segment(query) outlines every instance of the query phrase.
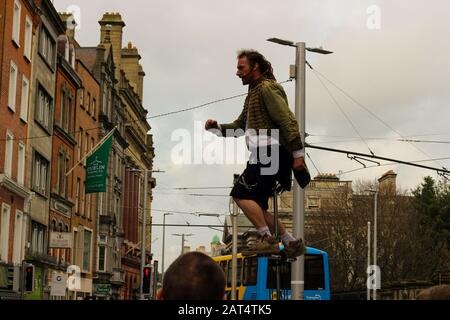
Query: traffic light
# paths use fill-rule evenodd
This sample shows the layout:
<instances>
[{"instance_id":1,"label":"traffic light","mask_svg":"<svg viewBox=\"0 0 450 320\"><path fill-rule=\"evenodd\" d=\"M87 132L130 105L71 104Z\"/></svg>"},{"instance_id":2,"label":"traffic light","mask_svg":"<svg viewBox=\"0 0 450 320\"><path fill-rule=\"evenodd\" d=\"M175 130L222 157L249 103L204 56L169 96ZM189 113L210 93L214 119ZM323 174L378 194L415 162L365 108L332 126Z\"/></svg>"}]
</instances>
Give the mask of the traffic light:
<instances>
[{"instance_id":1,"label":"traffic light","mask_svg":"<svg viewBox=\"0 0 450 320\"><path fill-rule=\"evenodd\" d=\"M34 265L33 265L30 264L25 266L25 282L24 286L25 288L25 292L32 292L34 288Z\"/></svg>"},{"instance_id":2,"label":"traffic light","mask_svg":"<svg viewBox=\"0 0 450 320\"><path fill-rule=\"evenodd\" d=\"M151 272L151 267L149 266L145 266L143 270L143 293L146 294L150 294L150 290Z\"/></svg>"},{"instance_id":3,"label":"traffic light","mask_svg":"<svg viewBox=\"0 0 450 320\"><path fill-rule=\"evenodd\" d=\"M153 256L152 252L151 254L146 254L145 257L145 263L146 265L150 265L153 257Z\"/></svg>"}]
</instances>

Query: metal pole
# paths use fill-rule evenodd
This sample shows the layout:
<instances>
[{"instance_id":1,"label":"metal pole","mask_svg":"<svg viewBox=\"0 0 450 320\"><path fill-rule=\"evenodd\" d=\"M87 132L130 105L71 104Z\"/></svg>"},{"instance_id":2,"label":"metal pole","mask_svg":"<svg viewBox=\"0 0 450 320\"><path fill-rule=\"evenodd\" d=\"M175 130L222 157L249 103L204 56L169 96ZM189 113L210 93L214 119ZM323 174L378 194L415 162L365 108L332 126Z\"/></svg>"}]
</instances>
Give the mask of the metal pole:
<instances>
[{"instance_id":1,"label":"metal pole","mask_svg":"<svg viewBox=\"0 0 450 320\"><path fill-rule=\"evenodd\" d=\"M237 274L237 251L238 231L237 222L238 208L236 202L233 201L233 213L231 217L232 223L232 277L231 282L232 286L231 291L231 300L237 300L236 294Z\"/></svg>"},{"instance_id":2,"label":"metal pole","mask_svg":"<svg viewBox=\"0 0 450 320\"><path fill-rule=\"evenodd\" d=\"M368 222L367 237L368 241L367 243L368 247L367 254L367 285L366 283L367 289L367 300L370 300L370 288L368 284L369 278L370 257L370 249L371 239L370 241L371 224L369 220Z\"/></svg>"},{"instance_id":3,"label":"metal pole","mask_svg":"<svg viewBox=\"0 0 450 320\"><path fill-rule=\"evenodd\" d=\"M164 273L164 266L165 244L165 219L167 214L168 216L168 213L164 213L163 216L163 231L162 248L162 258L161 277L161 281L163 281Z\"/></svg>"},{"instance_id":4,"label":"metal pole","mask_svg":"<svg viewBox=\"0 0 450 320\"><path fill-rule=\"evenodd\" d=\"M279 217L278 211L277 196L276 185L273 191L274 200L273 202L274 222L274 231L277 242L280 242L280 236L278 228L279 228L278 223L278 215ZM281 290L281 286L280 265L280 259L276 259L276 284L277 300L280 300Z\"/></svg>"},{"instance_id":5,"label":"metal pole","mask_svg":"<svg viewBox=\"0 0 450 320\"><path fill-rule=\"evenodd\" d=\"M378 189L375 193L374 198L374 238L373 257L373 261L375 267L377 264L377 207ZM377 288L375 284L373 291L373 300L377 300L377 291L376 293ZM378 283L378 279L376 279L376 283ZM379 276L377 273L377 277Z\"/></svg>"},{"instance_id":6,"label":"metal pole","mask_svg":"<svg viewBox=\"0 0 450 320\"><path fill-rule=\"evenodd\" d=\"M145 169L143 170L144 174L144 194L143 215L142 227L141 252L141 267L140 296L140 300L144 300L143 288L144 272L146 249L145 250L146 244L146 211L147 195L148 171L149 170Z\"/></svg>"},{"instance_id":7,"label":"metal pole","mask_svg":"<svg viewBox=\"0 0 450 320\"><path fill-rule=\"evenodd\" d=\"M181 253L180 255L183 255L184 251L184 247L185 235L183 232L181 236L182 238Z\"/></svg>"},{"instance_id":8,"label":"metal pole","mask_svg":"<svg viewBox=\"0 0 450 320\"><path fill-rule=\"evenodd\" d=\"M305 67L306 57L305 42L300 42L296 44L296 68L295 101L295 113L299 126L301 136L303 143L305 140L305 82L306 76ZM301 238L305 242L304 233L304 219L305 215L304 208L304 201L305 195L304 191L294 180L293 193L293 234L295 238ZM301 255L296 261L292 263L291 280L292 300L303 300L304 296L304 255Z\"/></svg>"}]
</instances>

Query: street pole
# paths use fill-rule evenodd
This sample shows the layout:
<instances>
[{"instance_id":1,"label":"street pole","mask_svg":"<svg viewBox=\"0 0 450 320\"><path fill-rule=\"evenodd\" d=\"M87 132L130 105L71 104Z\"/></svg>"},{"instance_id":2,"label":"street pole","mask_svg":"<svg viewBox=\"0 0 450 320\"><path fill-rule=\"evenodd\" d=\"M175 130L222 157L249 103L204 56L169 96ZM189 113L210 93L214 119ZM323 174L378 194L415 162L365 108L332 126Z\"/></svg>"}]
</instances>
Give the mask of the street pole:
<instances>
[{"instance_id":1,"label":"street pole","mask_svg":"<svg viewBox=\"0 0 450 320\"><path fill-rule=\"evenodd\" d=\"M296 54L295 75L291 74L291 78L295 78L295 114L300 130L301 139L306 150L305 133L305 117L306 101L305 96L306 70L306 51L323 54L331 54L333 52L319 48L306 48L305 43L301 42L294 43L294 42L277 38L271 38L266 40L268 41L296 48ZM293 192L293 234L295 238L301 238L305 243L304 231L305 205L305 191L294 181ZM292 263L291 280L291 284L292 300L304 300L304 255L301 255L296 261Z\"/></svg>"},{"instance_id":2,"label":"street pole","mask_svg":"<svg viewBox=\"0 0 450 320\"><path fill-rule=\"evenodd\" d=\"M295 94L295 115L300 128L300 133L302 141L305 141L305 91L306 71L305 73L306 57L305 42L298 42L296 45L296 71ZM305 243L304 232L304 222L305 212L304 203L305 193L296 182L294 182L293 191L293 236L296 238L301 238ZM304 255L301 255L296 261L292 263L291 280L292 300L304 300Z\"/></svg>"},{"instance_id":3,"label":"street pole","mask_svg":"<svg viewBox=\"0 0 450 320\"><path fill-rule=\"evenodd\" d=\"M369 275L370 261L370 245L371 241L370 239L371 227L370 229L371 224L369 220L368 222L367 237L368 240L367 245L367 284L366 282L367 289L367 300L370 300L370 292L369 279L370 273Z\"/></svg>"},{"instance_id":4,"label":"street pole","mask_svg":"<svg viewBox=\"0 0 450 320\"><path fill-rule=\"evenodd\" d=\"M164 271L165 247L165 221L166 215L172 215L172 213L164 213L163 216L163 232L162 249L162 261L161 282L163 281L164 275Z\"/></svg>"},{"instance_id":5,"label":"street pole","mask_svg":"<svg viewBox=\"0 0 450 320\"><path fill-rule=\"evenodd\" d=\"M184 252L184 247L185 235L183 232L182 237L182 241L181 250L181 254L180 254L181 256Z\"/></svg>"},{"instance_id":6,"label":"street pole","mask_svg":"<svg viewBox=\"0 0 450 320\"><path fill-rule=\"evenodd\" d=\"M184 244L186 235L188 238L188 236L192 236L195 234L187 234L181 233L183 234L173 234L171 235L177 236L181 236L182 240L181 247L181 251L180 255L182 255L184 251Z\"/></svg>"},{"instance_id":7,"label":"street pole","mask_svg":"<svg viewBox=\"0 0 450 320\"><path fill-rule=\"evenodd\" d=\"M235 300L237 299L236 294L237 272L237 248L238 234L237 221L238 209L237 205L235 201L233 201L233 213L231 217L232 223L232 279L232 283L231 300Z\"/></svg>"},{"instance_id":8,"label":"street pole","mask_svg":"<svg viewBox=\"0 0 450 320\"><path fill-rule=\"evenodd\" d=\"M148 176L148 171L150 170L145 169L143 170L144 174L144 195L143 214L142 229L141 250L141 271L140 292L140 299L144 301L143 286L144 275L145 257L146 253L145 249L146 245L146 222L147 224L146 217L147 192Z\"/></svg>"},{"instance_id":9,"label":"street pole","mask_svg":"<svg viewBox=\"0 0 450 320\"><path fill-rule=\"evenodd\" d=\"M376 268L377 265L377 206L378 194L378 190L376 190L374 196L374 235L373 254L373 263ZM375 285L373 289L373 300L377 300L377 294L376 289L377 291L377 285ZM378 283L378 279L376 279L376 283ZM378 273L377 276L379 276Z\"/></svg>"}]
</instances>

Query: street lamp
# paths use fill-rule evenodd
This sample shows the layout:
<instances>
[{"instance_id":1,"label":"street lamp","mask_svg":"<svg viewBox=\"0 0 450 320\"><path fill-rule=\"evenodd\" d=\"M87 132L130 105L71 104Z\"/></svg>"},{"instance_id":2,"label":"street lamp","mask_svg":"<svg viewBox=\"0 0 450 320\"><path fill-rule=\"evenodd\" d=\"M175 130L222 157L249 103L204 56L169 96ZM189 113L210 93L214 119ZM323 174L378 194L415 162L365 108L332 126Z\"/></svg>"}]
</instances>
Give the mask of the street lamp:
<instances>
[{"instance_id":1,"label":"street lamp","mask_svg":"<svg viewBox=\"0 0 450 320\"><path fill-rule=\"evenodd\" d=\"M141 251L141 265L140 276L141 274L140 283L140 300L144 300L143 286L144 276L144 271L146 251L145 247L146 243L146 237L147 215L147 198L148 176L148 172L165 172L158 170L153 171L148 169L129 169L129 172L144 172L144 192L143 215L142 228Z\"/></svg>"},{"instance_id":2,"label":"street lamp","mask_svg":"<svg viewBox=\"0 0 450 320\"><path fill-rule=\"evenodd\" d=\"M163 216L163 232L162 249L162 260L161 277L161 281L162 281L164 276L164 272L165 250L165 219L167 215L173 215L173 213L164 213Z\"/></svg>"},{"instance_id":3,"label":"street lamp","mask_svg":"<svg viewBox=\"0 0 450 320\"><path fill-rule=\"evenodd\" d=\"M378 194L378 190L369 189L368 192L374 193L374 230L373 251L373 264L376 269L375 271L375 276L378 277L380 276L377 272L376 270L378 270L377 265L377 208ZM375 284L373 288L373 300L377 300L376 294L377 286L379 279L376 279Z\"/></svg>"},{"instance_id":4,"label":"street lamp","mask_svg":"<svg viewBox=\"0 0 450 320\"><path fill-rule=\"evenodd\" d=\"M295 78L295 112L296 118L300 127L301 141L305 141L305 100L306 58L306 51L323 54L329 54L333 52L318 48L306 48L304 42L299 42L295 43L292 41L275 38L269 38L267 41L296 48L296 54L295 75L291 74L291 78ZM293 234L295 238L300 238L305 242L304 233L304 224L305 210L304 206L305 198L305 191L299 187L297 183L294 183L293 190ZM304 296L304 256L302 255L295 261L292 264L291 284L292 300L303 300Z\"/></svg>"},{"instance_id":5,"label":"street lamp","mask_svg":"<svg viewBox=\"0 0 450 320\"><path fill-rule=\"evenodd\" d=\"M184 251L184 247L185 237L193 236L195 234L183 234L185 233L180 234L176 233L178 234L173 234L171 235L177 236L181 236L182 238L181 254L179 255L182 255Z\"/></svg>"}]
</instances>

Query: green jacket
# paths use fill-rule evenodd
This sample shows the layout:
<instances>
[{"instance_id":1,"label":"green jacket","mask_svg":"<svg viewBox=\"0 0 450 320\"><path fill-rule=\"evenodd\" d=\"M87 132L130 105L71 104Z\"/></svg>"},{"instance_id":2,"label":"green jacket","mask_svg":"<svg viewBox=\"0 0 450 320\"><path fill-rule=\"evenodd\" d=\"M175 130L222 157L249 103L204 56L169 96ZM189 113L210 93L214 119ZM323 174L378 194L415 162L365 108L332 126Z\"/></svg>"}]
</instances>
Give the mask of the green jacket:
<instances>
[{"instance_id":1,"label":"green jacket","mask_svg":"<svg viewBox=\"0 0 450 320\"><path fill-rule=\"evenodd\" d=\"M268 129L267 135L270 135L270 129L279 129L279 138L280 144L286 148L290 153L303 148L297 122L294 115L288 106L288 102L286 94L282 86L275 81L261 77L249 86L249 92L244 104L243 110L237 120L228 124L221 124L222 135L226 137L226 129L241 129L245 131L246 127L247 117L248 116L248 129L255 129L257 132L261 129Z\"/></svg>"}]
</instances>

